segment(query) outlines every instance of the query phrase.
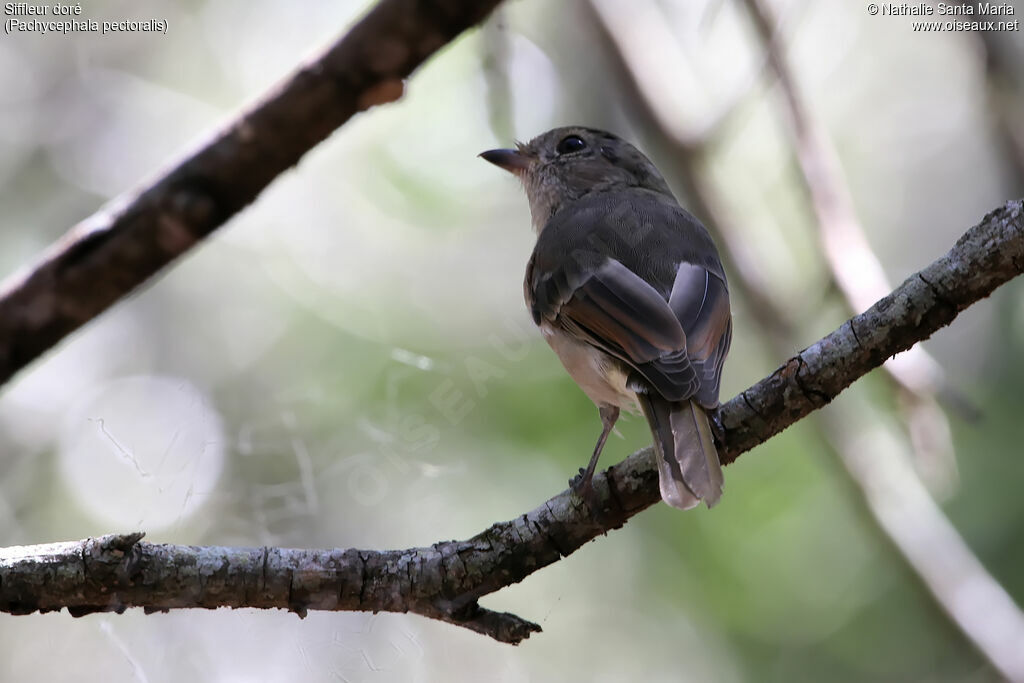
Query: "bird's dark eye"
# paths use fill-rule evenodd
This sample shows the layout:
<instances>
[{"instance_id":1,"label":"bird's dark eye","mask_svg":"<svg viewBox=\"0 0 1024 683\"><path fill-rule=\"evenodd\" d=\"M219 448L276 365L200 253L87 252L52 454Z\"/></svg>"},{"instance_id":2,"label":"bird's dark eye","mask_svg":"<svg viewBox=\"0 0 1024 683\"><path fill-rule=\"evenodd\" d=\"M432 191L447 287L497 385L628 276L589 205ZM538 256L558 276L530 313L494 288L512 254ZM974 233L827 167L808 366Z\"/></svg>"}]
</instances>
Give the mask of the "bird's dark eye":
<instances>
[{"instance_id":1,"label":"bird's dark eye","mask_svg":"<svg viewBox=\"0 0 1024 683\"><path fill-rule=\"evenodd\" d=\"M586 148L586 142L578 136L574 135L569 135L561 140L556 147L556 152L559 154L566 154L579 151Z\"/></svg>"}]
</instances>

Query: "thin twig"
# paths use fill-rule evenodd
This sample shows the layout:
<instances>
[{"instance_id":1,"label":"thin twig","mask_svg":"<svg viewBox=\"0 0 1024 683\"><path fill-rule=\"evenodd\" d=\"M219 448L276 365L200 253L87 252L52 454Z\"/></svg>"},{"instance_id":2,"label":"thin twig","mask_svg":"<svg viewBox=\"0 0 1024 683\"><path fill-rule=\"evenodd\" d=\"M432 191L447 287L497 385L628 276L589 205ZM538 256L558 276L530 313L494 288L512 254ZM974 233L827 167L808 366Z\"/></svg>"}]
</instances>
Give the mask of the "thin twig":
<instances>
[{"instance_id":1,"label":"thin twig","mask_svg":"<svg viewBox=\"0 0 1024 683\"><path fill-rule=\"evenodd\" d=\"M1019 188L1024 187L1024 101L1021 81L1024 76L1014 72L1010 46L1000 32L983 30L974 31L978 46L982 52L985 68L985 83L994 132L1001 143L997 146L1012 174L1014 185Z\"/></svg>"},{"instance_id":2,"label":"thin twig","mask_svg":"<svg viewBox=\"0 0 1024 683\"><path fill-rule=\"evenodd\" d=\"M631 517L660 499L656 469L649 447L594 477L600 517L566 491L511 521L495 524L469 540L439 542L429 547L395 551L250 549L143 544L140 534L0 550L0 611L18 614L67 608L75 615L140 606L153 612L186 607L278 607L302 614L307 610L360 610L410 612L460 625L504 642L518 643L540 627L517 616L483 609L477 600L561 559L598 536L623 525ZM966 233L946 255L910 278L873 306L786 362L769 376L722 406L714 418L722 459L726 464L830 401L859 377L950 323L960 312L1024 270L1024 201L1018 200L994 211Z\"/></svg>"},{"instance_id":3,"label":"thin twig","mask_svg":"<svg viewBox=\"0 0 1024 683\"><path fill-rule=\"evenodd\" d=\"M491 130L498 140L513 140L517 138L515 127L515 104L509 72L513 49L512 38L506 19L504 10L498 8L482 26L481 55L481 64L486 85L486 100L488 117Z\"/></svg>"}]
</instances>

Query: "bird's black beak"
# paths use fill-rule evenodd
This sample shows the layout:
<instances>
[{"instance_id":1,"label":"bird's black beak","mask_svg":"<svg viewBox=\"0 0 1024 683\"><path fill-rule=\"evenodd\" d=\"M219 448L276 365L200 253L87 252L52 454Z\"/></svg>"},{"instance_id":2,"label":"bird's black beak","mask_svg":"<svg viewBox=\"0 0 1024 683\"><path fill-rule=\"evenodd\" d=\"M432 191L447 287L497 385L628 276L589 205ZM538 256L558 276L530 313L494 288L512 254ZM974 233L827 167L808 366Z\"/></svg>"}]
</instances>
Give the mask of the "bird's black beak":
<instances>
[{"instance_id":1,"label":"bird's black beak","mask_svg":"<svg viewBox=\"0 0 1024 683\"><path fill-rule=\"evenodd\" d=\"M530 164L530 157L515 149L495 149L482 152L479 156L489 162L505 170L518 175L528 168Z\"/></svg>"}]
</instances>

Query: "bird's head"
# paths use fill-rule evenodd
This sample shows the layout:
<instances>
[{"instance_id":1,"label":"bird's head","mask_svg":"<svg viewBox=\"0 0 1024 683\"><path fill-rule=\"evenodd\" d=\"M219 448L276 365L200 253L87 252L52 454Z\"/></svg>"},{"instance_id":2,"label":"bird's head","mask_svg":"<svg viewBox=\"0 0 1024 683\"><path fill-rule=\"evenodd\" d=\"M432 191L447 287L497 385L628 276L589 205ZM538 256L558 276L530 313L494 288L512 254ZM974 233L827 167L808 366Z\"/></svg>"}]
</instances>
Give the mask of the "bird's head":
<instances>
[{"instance_id":1,"label":"bird's head","mask_svg":"<svg viewBox=\"0 0 1024 683\"><path fill-rule=\"evenodd\" d=\"M667 184L653 163L631 144L608 132L587 127L571 126L551 130L536 137L527 143L518 143L515 149L494 149L479 154L482 158L516 175L522 182L529 200L534 227L538 232L554 214L573 202L593 193L635 188L640 188L672 196Z\"/></svg>"}]
</instances>

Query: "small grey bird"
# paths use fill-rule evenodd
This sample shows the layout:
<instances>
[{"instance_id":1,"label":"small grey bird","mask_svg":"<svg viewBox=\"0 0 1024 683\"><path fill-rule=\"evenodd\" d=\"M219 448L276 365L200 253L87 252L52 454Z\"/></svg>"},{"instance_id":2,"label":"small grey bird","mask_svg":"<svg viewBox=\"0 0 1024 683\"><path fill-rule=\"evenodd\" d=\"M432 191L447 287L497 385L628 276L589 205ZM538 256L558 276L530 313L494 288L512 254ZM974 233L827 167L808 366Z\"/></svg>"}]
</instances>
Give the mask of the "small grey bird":
<instances>
[{"instance_id":1,"label":"small grey bird","mask_svg":"<svg viewBox=\"0 0 1024 683\"><path fill-rule=\"evenodd\" d=\"M527 267L524 287L526 301L534 320L574 381L598 407L603 427L589 464L570 484L584 499L591 501L593 473L608 436L623 409L644 411L652 432L663 501L676 508L689 509L704 501L709 508L720 499L724 479L705 410L718 407L721 368L730 346L732 325L727 281L715 246L704 225L679 205L654 164L630 144L607 132L575 126L551 130L514 149L489 150L479 156L519 177L525 189L538 239Z\"/></svg>"}]
</instances>

